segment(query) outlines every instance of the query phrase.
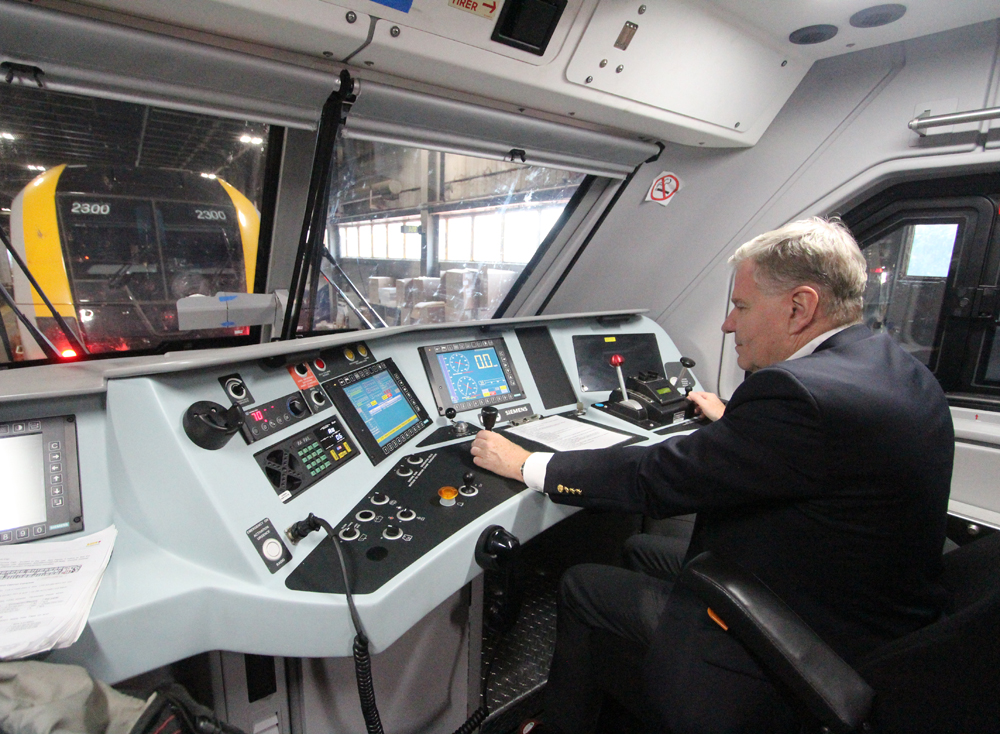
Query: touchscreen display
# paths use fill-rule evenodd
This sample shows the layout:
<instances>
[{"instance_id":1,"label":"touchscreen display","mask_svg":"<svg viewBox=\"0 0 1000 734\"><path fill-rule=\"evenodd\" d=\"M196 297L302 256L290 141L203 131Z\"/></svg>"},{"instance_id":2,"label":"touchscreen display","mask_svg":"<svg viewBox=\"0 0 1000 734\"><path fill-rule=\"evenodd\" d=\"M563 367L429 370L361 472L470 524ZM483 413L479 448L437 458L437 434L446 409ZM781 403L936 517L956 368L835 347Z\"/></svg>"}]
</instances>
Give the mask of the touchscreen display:
<instances>
[{"instance_id":1,"label":"touchscreen display","mask_svg":"<svg viewBox=\"0 0 1000 734\"><path fill-rule=\"evenodd\" d=\"M47 522L44 465L43 436L39 434L0 439L0 531Z\"/></svg>"},{"instance_id":2,"label":"touchscreen display","mask_svg":"<svg viewBox=\"0 0 1000 734\"><path fill-rule=\"evenodd\" d=\"M384 371L345 387L344 391L379 446L383 445L405 431L418 421L418 417L402 393L391 374Z\"/></svg>"},{"instance_id":3,"label":"touchscreen display","mask_svg":"<svg viewBox=\"0 0 1000 734\"><path fill-rule=\"evenodd\" d=\"M437 355L444 379L453 403L458 403L507 394L510 390L496 351L494 347L489 347Z\"/></svg>"}]
</instances>

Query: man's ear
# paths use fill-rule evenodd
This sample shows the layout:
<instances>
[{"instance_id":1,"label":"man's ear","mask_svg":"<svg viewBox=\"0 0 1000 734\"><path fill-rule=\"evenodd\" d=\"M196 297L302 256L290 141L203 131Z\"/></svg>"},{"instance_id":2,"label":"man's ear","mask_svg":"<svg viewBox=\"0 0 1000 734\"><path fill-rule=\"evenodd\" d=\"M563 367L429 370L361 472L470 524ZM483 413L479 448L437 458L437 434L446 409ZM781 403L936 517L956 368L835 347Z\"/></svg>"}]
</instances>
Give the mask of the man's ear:
<instances>
[{"instance_id":1,"label":"man's ear","mask_svg":"<svg viewBox=\"0 0 1000 734\"><path fill-rule=\"evenodd\" d=\"M819 315L819 295L815 288L807 285L799 285L791 293L791 316L789 322L789 334L799 334L815 322Z\"/></svg>"}]
</instances>

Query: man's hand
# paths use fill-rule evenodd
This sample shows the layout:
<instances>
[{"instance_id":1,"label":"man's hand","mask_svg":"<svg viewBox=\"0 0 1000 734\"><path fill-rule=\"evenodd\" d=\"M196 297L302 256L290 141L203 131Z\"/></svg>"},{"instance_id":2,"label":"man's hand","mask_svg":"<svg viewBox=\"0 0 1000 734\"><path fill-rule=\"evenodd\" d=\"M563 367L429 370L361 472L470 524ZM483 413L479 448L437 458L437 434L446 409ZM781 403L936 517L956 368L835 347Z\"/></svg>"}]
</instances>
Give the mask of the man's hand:
<instances>
[{"instance_id":1,"label":"man's hand","mask_svg":"<svg viewBox=\"0 0 1000 734\"><path fill-rule=\"evenodd\" d=\"M508 478L524 481L521 472L521 468L524 462L531 453L494 432L482 430L478 433L472 444L471 451L476 465L487 470Z\"/></svg>"},{"instance_id":2,"label":"man's hand","mask_svg":"<svg viewBox=\"0 0 1000 734\"><path fill-rule=\"evenodd\" d=\"M725 404L719 399L717 395L711 393L698 391L694 391L686 396L696 405L695 413L707 417L710 421L715 421L722 417L725 410Z\"/></svg>"}]
</instances>

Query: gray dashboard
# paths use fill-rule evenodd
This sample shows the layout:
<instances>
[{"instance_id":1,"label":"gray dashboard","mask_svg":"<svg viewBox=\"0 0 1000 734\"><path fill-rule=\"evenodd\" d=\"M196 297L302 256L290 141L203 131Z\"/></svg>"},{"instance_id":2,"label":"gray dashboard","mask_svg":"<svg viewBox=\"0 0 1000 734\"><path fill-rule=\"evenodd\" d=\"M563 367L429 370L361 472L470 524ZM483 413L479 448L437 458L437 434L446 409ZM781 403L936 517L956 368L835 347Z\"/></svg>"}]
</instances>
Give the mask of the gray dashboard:
<instances>
[{"instance_id":1,"label":"gray dashboard","mask_svg":"<svg viewBox=\"0 0 1000 734\"><path fill-rule=\"evenodd\" d=\"M200 652L217 649L291 657L336 657L350 655L353 636L345 595L290 589L289 579L324 539L316 532L294 546L282 535L285 528L312 512L338 526L352 518L377 487L385 486L407 457L449 456L460 462L468 438L455 438L442 430L450 421L439 415L419 351L424 346L502 337L524 396L509 406L531 405L530 413L550 416L576 408L574 402L546 406L538 382L546 366L529 363L515 329L545 326L578 400L589 406L608 398L608 392L582 391L574 357L574 335L655 334L662 361L677 361L681 356L663 329L641 314L577 315L371 331L207 352L14 370L0 373L0 423L70 415L75 417L84 532L93 532L114 524L120 534L84 634L73 647L53 652L49 660L82 664L101 679L116 681ZM238 373L258 405L299 390L289 366L363 341L376 360L391 360L429 416L431 424L401 444L389 460L374 464L362 451L291 498L280 498L254 455L342 415L330 405L249 445L238 435L217 451L196 446L181 427L185 411L198 400L230 405L221 377ZM374 651L384 650L431 610L481 572L473 559L475 542L488 525L501 524L525 541L574 512L521 485L501 488L466 521L450 525L407 562L406 568L355 597ZM646 443L663 438L590 408L586 420L633 433ZM284 550L269 542L265 554L262 542L277 537ZM485 498L467 498L463 512ZM475 422L476 409L457 416ZM346 431L356 450L359 438ZM422 528L434 524L430 511Z\"/></svg>"}]
</instances>

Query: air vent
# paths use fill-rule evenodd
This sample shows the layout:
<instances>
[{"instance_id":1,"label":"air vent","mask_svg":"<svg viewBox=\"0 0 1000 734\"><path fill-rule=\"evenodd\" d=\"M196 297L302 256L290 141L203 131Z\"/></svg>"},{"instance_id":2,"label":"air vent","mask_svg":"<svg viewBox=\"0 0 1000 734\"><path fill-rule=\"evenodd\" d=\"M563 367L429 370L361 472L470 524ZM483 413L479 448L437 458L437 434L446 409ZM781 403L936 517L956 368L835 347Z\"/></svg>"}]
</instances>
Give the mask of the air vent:
<instances>
[{"instance_id":1,"label":"air vent","mask_svg":"<svg viewBox=\"0 0 1000 734\"><path fill-rule=\"evenodd\" d=\"M884 5L873 6L859 11L850 17L850 25L857 28L871 28L883 26L899 20L906 13L906 6L899 4L882 4Z\"/></svg>"},{"instance_id":2,"label":"air vent","mask_svg":"<svg viewBox=\"0 0 1000 734\"><path fill-rule=\"evenodd\" d=\"M566 0L506 0L496 23L490 40L517 48L539 56L543 55L566 5Z\"/></svg>"},{"instance_id":3,"label":"air vent","mask_svg":"<svg viewBox=\"0 0 1000 734\"><path fill-rule=\"evenodd\" d=\"M826 24L821 24L801 28L791 33L789 37L789 41L794 44L801 45L809 45L824 42L833 38L838 32L837 26Z\"/></svg>"}]
</instances>

